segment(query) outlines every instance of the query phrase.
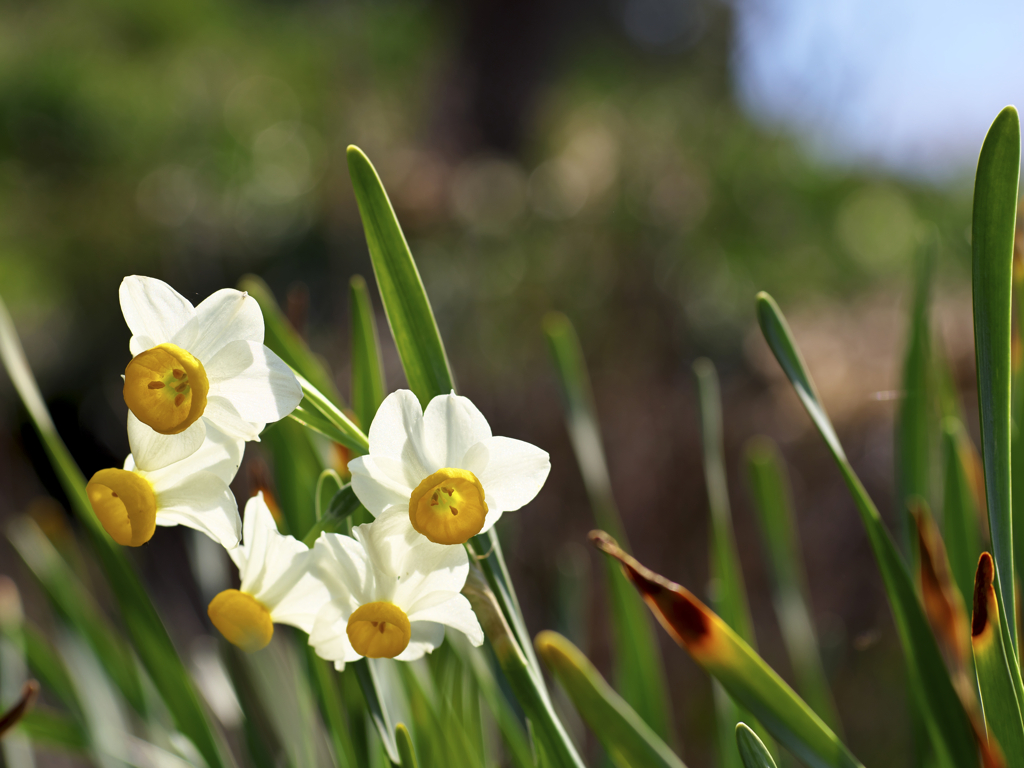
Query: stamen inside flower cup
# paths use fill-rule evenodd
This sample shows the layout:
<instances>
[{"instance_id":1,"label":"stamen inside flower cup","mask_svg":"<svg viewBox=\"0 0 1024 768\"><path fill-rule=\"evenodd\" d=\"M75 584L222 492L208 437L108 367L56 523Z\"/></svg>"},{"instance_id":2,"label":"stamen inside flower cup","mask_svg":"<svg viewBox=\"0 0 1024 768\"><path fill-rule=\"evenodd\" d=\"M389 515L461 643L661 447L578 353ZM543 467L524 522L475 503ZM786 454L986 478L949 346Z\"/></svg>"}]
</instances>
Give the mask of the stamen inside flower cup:
<instances>
[{"instance_id":1,"label":"stamen inside flower cup","mask_svg":"<svg viewBox=\"0 0 1024 768\"><path fill-rule=\"evenodd\" d=\"M373 602L361 606L352 613L347 623L346 632L353 649L362 656L370 658L394 658L404 651L408 645L411 637L411 624L406 614L395 604L388 602Z\"/></svg>"},{"instance_id":2,"label":"stamen inside flower cup","mask_svg":"<svg viewBox=\"0 0 1024 768\"><path fill-rule=\"evenodd\" d=\"M156 496L152 486L147 480L135 473L123 469L109 468L95 473L87 485L86 490L95 514L109 535L119 544L126 546L139 546L149 541L156 529Z\"/></svg>"},{"instance_id":3,"label":"stamen inside flower cup","mask_svg":"<svg viewBox=\"0 0 1024 768\"><path fill-rule=\"evenodd\" d=\"M471 471L455 468L443 468L423 480L411 494L409 508L410 521L414 529L433 542L447 545L462 544L482 530L488 510L483 487L475 475Z\"/></svg>"},{"instance_id":4,"label":"stamen inside flower cup","mask_svg":"<svg viewBox=\"0 0 1024 768\"><path fill-rule=\"evenodd\" d=\"M268 609L250 594L234 589L227 589L215 596L208 607L208 615L214 625L228 641L247 652L257 651L267 646L273 636L273 623Z\"/></svg>"},{"instance_id":5,"label":"stamen inside flower cup","mask_svg":"<svg viewBox=\"0 0 1024 768\"><path fill-rule=\"evenodd\" d=\"M134 357L126 367L123 393L125 402L136 417L157 432L166 435L177 434L184 431L202 416L206 406L209 389L209 382L202 363L188 352L173 344L164 343L145 351Z\"/></svg>"}]
</instances>

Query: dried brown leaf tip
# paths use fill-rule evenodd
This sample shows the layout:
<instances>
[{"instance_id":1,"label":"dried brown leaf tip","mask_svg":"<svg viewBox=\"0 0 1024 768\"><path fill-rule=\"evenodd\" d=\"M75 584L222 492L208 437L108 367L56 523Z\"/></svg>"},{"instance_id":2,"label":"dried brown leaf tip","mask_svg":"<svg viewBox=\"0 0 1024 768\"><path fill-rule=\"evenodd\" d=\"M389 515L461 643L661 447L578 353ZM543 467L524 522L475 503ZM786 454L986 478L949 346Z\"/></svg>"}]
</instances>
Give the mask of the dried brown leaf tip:
<instances>
[{"instance_id":1,"label":"dried brown leaf tip","mask_svg":"<svg viewBox=\"0 0 1024 768\"><path fill-rule=\"evenodd\" d=\"M955 670L961 669L968 655L966 626L967 622L966 612L960 595L953 584L945 548L940 532L926 506L922 502L911 503L911 511L917 528L920 557L919 579L923 603L927 617L950 665Z\"/></svg>"},{"instance_id":2,"label":"dried brown leaf tip","mask_svg":"<svg viewBox=\"0 0 1024 768\"><path fill-rule=\"evenodd\" d=\"M39 685L37 681L33 680L29 680L24 684L21 697L17 703L9 710L0 716L0 737L6 734L9 730L15 726L18 722L32 706L39 692Z\"/></svg>"},{"instance_id":3,"label":"dried brown leaf tip","mask_svg":"<svg viewBox=\"0 0 1024 768\"><path fill-rule=\"evenodd\" d=\"M990 624L989 614L990 608L995 608L995 596L993 587L994 567L991 555L987 552L983 552L980 556L976 572L972 625L972 637L976 638L983 634Z\"/></svg>"},{"instance_id":4,"label":"dried brown leaf tip","mask_svg":"<svg viewBox=\"0 0 1024 768\"><path fill-rule=\"evenodd\" d=\"M678 644L685 647L692 653L697 653L715 634L715 615L688 590L647 568L619 547L616 541L603 530L590 531L589 538L597 548L619 561L626 575L662 625Z\"/></svg>"}]
</instances>

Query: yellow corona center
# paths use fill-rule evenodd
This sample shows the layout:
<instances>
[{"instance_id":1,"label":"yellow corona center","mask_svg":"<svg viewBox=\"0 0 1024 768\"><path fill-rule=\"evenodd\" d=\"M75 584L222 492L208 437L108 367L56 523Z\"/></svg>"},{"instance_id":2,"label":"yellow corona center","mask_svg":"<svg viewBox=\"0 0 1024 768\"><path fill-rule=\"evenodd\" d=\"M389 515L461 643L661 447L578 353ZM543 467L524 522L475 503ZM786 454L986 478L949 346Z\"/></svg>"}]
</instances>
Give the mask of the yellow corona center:
<instances>
[{"instance_id":1,"label":"yellow corona center","mask_svg":"<svg viewBox=\"0 0 1024 768\"><path fill-rule=\"evenodd\" d=\"M152 348L134 357L125 369L123 394L125 402L138 419L159 433L167 435L177 434L185 430L201 417L206 407L209 383L202 363L191 354L175 345L167 343Z\"/></svg>"},{"instance_id":2,"label":"yellow corona center","mask_svg":"<svg viewBox=\"0 0 1024 768\"><path fill-rule=\"evenodd\" d=\"M408 617L398 606L389 602L373 602L359 607L349 618L346 631L353 649L362 656L370 658L395 658L408 646L411 635L411 626Z\"/></svg>"},{"instance_id":3,"label":"yellow corona center","mask_svg":"<svg viewBox=\"0 0 1024 768\"><path fill-rule=\"evenodd\" d=\"M464 543L482 529L488 509L484 497L483 487L473 473L463 469L445 468L437 471L422 481L412 493L409 506L410 520L414 529L433 542L448 545Z\"/></svg>"},{"instance_id":4,"label":"yellow corona center","mask_svg":"<svg viewBox=\"0 0 1024 768\"><path fill-rule=\"evenodd\" d=\"M269 611L250 594L234 589L227 589L215 596L208 607L208 614L213 624L228 641L247 652L257 651L269 644L273 634L273 623Z\"/></svg>"},{"instance_id":5,"label":"yellow corona center","mask_svg":"<svg viewBox=\"0 0 1024 768\"><path fill-rule=\"evenodd\" d=\"M108 534L118 543L125 546L141 546L154 535L157 504L155 493L151 484L139 474L121 469L111 468L96 472L87 485L87 494L97 517Z\"/></svg>"}]
</instances>

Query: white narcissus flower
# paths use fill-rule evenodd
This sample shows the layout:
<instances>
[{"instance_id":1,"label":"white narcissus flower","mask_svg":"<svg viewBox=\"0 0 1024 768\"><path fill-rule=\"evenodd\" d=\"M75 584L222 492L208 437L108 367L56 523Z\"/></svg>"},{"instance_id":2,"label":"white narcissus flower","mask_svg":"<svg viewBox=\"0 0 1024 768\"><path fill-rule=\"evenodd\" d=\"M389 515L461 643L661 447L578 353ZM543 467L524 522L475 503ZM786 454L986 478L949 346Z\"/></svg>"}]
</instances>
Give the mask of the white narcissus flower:
<instances>
[{"instance_id":1,"label":"white narcissus flower","mask_svg":"<svg viewBox=\"0 0 1024 768\"><path fill-rule=\"evenodd\" d=\"M411 528L405 509L391 509L372 522L353 528L354 538L339 534L322 533L315 545L317 573L332 597L317 615L309 641L318 655L333 662L338 670L361 657L392 658L408 662L436 649L444 639L445 625L463 632L475 647L483 642L483 632L468 600L460 593L470 572L466 549L432 543Z\"/></svg>"},{"instance_id":2,"label":"white narcissus flower","mask_svg":"<svg viewBox=\"0 0 1024 768\"><path fill-rule=\"evenodd\" d=\"M225 638L242 649L251 652L265 647L271 640L274 623L289 624L309 634L318 612L330 598L325 586L313 573L314 551L292 536L281 534L261 493L247 501L243 524L243 544L228 551L239 570L241 582L239 589L228 589L215 596L207 610L212 622Z\"/></svg>"},{"instance_id":3,"label":"white narcissus flower","mask_svg":"<svg viewBox=\"0 0 1024 768\"><path fill-rule=\"evenodd\" d=\"M245 443L211 429L199 450L182 460L150 472L138 467L146 464L146 456L128 456L122 469L113 468L100 470L91 477L86 490L94 511L104 528L118 544L137 547L151 539L157 526L183 525L200 531L227 548L238 545L241 529L241 523L235 498L229 486L240 464Z\"/></svg>"},{"instance_id":4,"label":"white narcissus flower","mask_svg":"<svg viewBox=\"0 0 1024 768\"><path fill-rule=\"evenodd\" d=\"M129 442L136 457L146 454L148 471L179 461L201 447L208 424L237 439L255 441L266 423L280 420L292 411L302 398L301 386L287 365L264 345L264 319L257 301L245 293L232 289L219 289L196 307L164 282L150 277L132 276L124 278L119 291L121 308L132 335L129 348L133 356L124 373L124 399L129 408L128 425Z\"/></svg>"},{"instance_id":5,"label":"white narcissus flower","mask_svg":"<svg viewBox=\"0 0 1024 768\"><path fill-rule=\"evenodd\" d=\"M517 510L533 499L542 487L550 470L549 454L531 444L506 437L494 437L485 418L469 399L452 394L434 397L423 412L413 392L398 389L383 401L369 429L369 454L349 461L348 467L352 475L352 487L362 504L376 517L392 506L405 509L414 528L436 544L459 544L491 528L503 512Z\"/></svg>"}]
</instances>

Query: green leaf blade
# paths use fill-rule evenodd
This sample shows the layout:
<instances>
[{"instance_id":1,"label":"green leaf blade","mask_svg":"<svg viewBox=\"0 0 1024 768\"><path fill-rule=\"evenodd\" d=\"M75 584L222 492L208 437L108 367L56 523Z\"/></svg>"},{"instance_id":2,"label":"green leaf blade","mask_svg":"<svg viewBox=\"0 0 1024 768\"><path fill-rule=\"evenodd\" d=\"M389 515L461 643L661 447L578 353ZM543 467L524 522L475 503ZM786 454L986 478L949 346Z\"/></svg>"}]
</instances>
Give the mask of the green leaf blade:
<instances>
[{"instance_id":1,"label":"green leaf blade","mask_svg":"<svg viewBox=\"0 0 1024 768\"><path fill-rule=\"evenodd\" d=\"M765 339L832 454L853 497L879 566L908 668L912 692L920 704L933 743L959 767L977 766L978 758L972 727L952 684L936 642L918 599L916 590L906 565L873 503L847 459L829 418L819 398L784 317L773 299L767 293L759 293L757 300L757 315Z\"/></svg>"},{"instance_id":2,"label":"green leaf blade","mask_svg":"<svg viewBox=\"0 0 1024 768\"><path fill-rule=\"evenodd\" d=\"M774 443L763 437L753 439L748 443L745 456L748 476L767 554L776 613L796 680L798 691L820 717L837 733L841 733L840 721L824 669L818 641L811 618L808 582L798 541L796 525L785 467Z\"/></svg>"},{"instance_id":3,"label":"green leaf blade","mask_svg":"<svg viewBox=\"0 0 1024 768\"><path fill-rule=\"evenodd\" d=\"M350 146L347 153L349 169L381 298L409 386L425 408L433 396L449 393L454 388L453 379L434 316L417 268L393 209L377 173L370 161L358 147Z\"/></svg>"},{"instance_id":4,"label":"green leaf blade","mask_svg":"<svg viewBox=\"0 0 1024 768\"><path fill-rule=\"evenodd\" d=\"M77 519L82 523L118 606L133 646L181 732L190 739L211 768L231 765L230 753L208 719L186 669L140 580L120 549L105 532L94 514L85 489L86 481L57 432L29 367L6 306L0 299L0 357L28 411Z\"/></svg>"},{"instance_id":5,"label":"green leaf blade","mask_svg":"<svg viewBox=\"0 0 1024 768\"><path fill-rule=\"evenodd\" d=\"M972 231L972 274L975 340L982 446L991 535L996 571L996 588L1003 617L1003 629L1016 656L1016 634L1013 549L1010 488L1010 464L1012 264L1020 164L1020 130L1018 114L1013 107L1006 107L999 113L988 132L979 157L974 196Z\"/></svg>"},{"instance_id":6,"label":"green leaf blade","mask_svg":"<svg viewBox=\"0 0 1024 768\"><path fill-rule=\"evenodd\" d=\"M684 764L630 706L608 684L593 665L579 649L563 636L551 631L543 631L535 638L535 646L538 653L567 692L575 707L617 765L627 768L631 766L644 766L650 768L685 768Z\"/></svg>"},{"instance_id":7,"label":"green leaf blade","mask_svg":"<svg viewBox=\"0 0 1024 768\"><path fill-rule=\"evenodd\" d=\"M740 756L745 768L777 768L776 764L768 750L753 730L743 723L739 723L736 727L735 735Z\"/></svg>"},{"instance_id":8,"label":"green leaf blade","mask_svg":"<svg viewBox=\"0 0 1024 768\"><path fill-rule=\"evenodd\" d=\"M614 498L604 454L592 391L581 346L573 326L567 317L557 312L545 317L544 330L563 396L567 427L597 526L610 532L628 549L624 526ZM618 567L606 561L604 566L609 593L615 653L614 683L625 700L662 739L672 742L670 700L666 686L663 659L647 611L636 601L632 588Z\"/></svg>"},{"instance_id":9,"label":"green leaf blade","mask_svg":"<svg viewBox=\"0 0 1024 768\"><path fill-rule=\"evenodd\" d=\"M352 376L351 395L353 409L364 432L368 430L374 416L386 393L379 338L372 304L365 280L357 274L350 281L351 354Z\"/></svg>"}]
</instances>

